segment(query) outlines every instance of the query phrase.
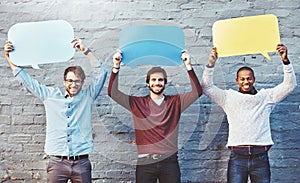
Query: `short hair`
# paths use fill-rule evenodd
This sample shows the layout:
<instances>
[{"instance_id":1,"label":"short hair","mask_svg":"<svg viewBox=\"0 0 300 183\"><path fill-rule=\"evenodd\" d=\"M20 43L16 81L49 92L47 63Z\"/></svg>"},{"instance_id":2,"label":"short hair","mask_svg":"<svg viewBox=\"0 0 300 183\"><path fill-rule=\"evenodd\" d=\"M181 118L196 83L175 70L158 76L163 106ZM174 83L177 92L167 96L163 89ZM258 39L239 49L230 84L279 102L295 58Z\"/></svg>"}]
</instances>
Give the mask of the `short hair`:
<instances>
[{"instance_id":1,"label":"short hair","mask_svg":"<svg viewBox=\"0 0 300 183\"><path fill-rule=\"evenodd\" d=\"M146 83L149 84L150 76L151 74L158 73L162 73L164 78L165 84L167 83L167 76L166 72L163 68L159 67L153 67L148 71L146 79Z\"/></svg>"},{"instance_id":2,"label":"short hair","mask_svg":"<svg viewBox=\"0 0 300 183\"><path fill-rule=\"evenodd\" d=\"M243 70L247 70L251 72L252 72L253 76L254 77L255 77L254 74L254 72L252 68L245 66L243 67L242 67L239 69L238 70L236 74L237 79L238 77L238 73Z\"/></svg>"},{"instance_id":3,"label":"short hair","mask_svg":"<svg viewBox=\"0 0 300 183\"><path fill-rule=\"evenodd\" d=\"M86 76L85 75L84 71L83 70L80 66L71 66L67 68L66 68L64 72L64 80L66 80L66 77L69 72L73 72L74 74L79 76L80 77L82 81L84 81Z\"/></svg>"}]
</instances>

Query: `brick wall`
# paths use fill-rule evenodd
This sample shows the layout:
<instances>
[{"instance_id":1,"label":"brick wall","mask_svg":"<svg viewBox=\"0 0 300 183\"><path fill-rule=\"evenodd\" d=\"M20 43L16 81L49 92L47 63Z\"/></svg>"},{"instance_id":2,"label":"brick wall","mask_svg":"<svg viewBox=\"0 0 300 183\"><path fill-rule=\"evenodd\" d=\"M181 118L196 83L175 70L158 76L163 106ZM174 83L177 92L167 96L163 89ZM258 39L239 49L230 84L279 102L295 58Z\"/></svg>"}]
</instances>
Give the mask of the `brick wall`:
<instances>
[{"instance_id":1,"label":"brick wall","mask_svg":"<svg viewBox=\"0 0 300 183\"><path fill-rule=\"evenodd\" d=\"M282 42L289 47L289 57L294 66L298 81L300 81L299 47L300 37L300 0L277 1L267 0L165 0L161 1L155 0L148 1L144 0L58 0L54 1L38 0L1 0L0 5L0 44L4 45L9 28L16 23L25 22L64 19L71 23L77 36L83 39L85 44L93 49L110 70L112 63L111 57L118 45L119 33L123 26L148 24L165 25L175 25L180 27L184 30L186 41L186 46L192 56L195 71L200 79L210 50L212 46L212 36L211 29L214 22L221 19L273 13L278 17ZM45 182L47 161L43 151L45 136L45 114L42 102L35 98L20 87L14 78L3 56L3 46L0 52L0 75L1 79L0 86L0 178L1 182ZM181 120L179 143L179 157L182 175L182 182L201 182L205 183L226 182L226 172L229 151L225 147L228 128L226 118L222 110L211 102L207 97L201 96L190 108L183 113ZM93 125L95 149L91 157L93 168L93 178L95 183L109 182L114 183L118 182L123 183L134 182L135 172L136 152L131 118L129 113L110 99L107 95L107 80L103 89L95 104L93 115ZM299 85L291 94L276 107L271 116L271 123L273 138L275 144L270 152L270 159L272 174L272 182L299 182L300 174L299 168L300 164L299 152L300 148L299 125L300 112ZM272 62L266 61L262 55L252 55L222 58L217 64L216 69L215 82L219 87L236 89L235 78L235 72L240 66L245 64L255 68L257 89L274 86L282 81L282 66L278 54L271 54ZM28 67L24 67L33 77L48 85L62 86L62 77L63 71L67 66L77 64L82 65L87 73L92 69L81 53L76 53L74 59L71 63L44 64L39 71ZM128 66L123 66L121 72L121 89L129 93L140 95L147 94L145 83L145 74L149 67L142 67L137 71L132 71ZM187 75L183 66L166 68L170 82L166 90L167 95L187 91L189 87Z\"/></svg>"}]
</instances>

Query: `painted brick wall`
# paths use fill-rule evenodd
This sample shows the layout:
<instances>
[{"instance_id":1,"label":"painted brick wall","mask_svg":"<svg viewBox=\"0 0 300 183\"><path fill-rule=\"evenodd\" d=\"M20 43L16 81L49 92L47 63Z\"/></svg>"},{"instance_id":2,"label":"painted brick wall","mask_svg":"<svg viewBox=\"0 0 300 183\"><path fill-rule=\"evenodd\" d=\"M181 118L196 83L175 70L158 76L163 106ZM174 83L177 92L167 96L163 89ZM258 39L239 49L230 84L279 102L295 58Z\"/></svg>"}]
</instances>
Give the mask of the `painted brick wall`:
<instances>
[{"instance_id":1,"label":"painted brick wall","mask_svg":"<svg viewBox=\"0 0 300 183\"><path fill-rule=\"evenodd\" d=\"M77 36L83 39L85 44L94 50L97 55L110 70L112 63L111 56L118 47L119 32L124 26L149 24L162 25L175 25L180 27L184 30L186 41L186 47L192 56L195 71L200 79L212 45L212 36L211 29L214 22L218 20L237 17L266 14L275 14L279 20L281 42L287 45L289 49L289 57L294 66L298 81L300 81L300 45L300 0L281 1L277 0L167 0L160 1L156 0L55 0L50 1L42 0L0 0L0 44L4 45L9 28L16 23L25 22L64 19L71 23ZM14 78L3 56L3 46L1 46L0 57L0 124L0 182L46 182L46 171L47 161L43 149L45 137L45 114L42 102L22 89ZM226 117L221 109L215 105L205 96L201 96L190 108L183 113L181 120L179 143L179 157L183 182L190 183L200 182L207 183L226 182L226 172L229 151L225 147L228 128ZM131 115L107 96L108 79L103 90L95 103L93 115L93 126L95 149L91 157L93 168L93 182L125 183L134 182L135 172L136 153ZM300 177L300 160L299 156L300 148L299 124L300 114L299 85L291 94L276 107L271 116L271 126L275 144L270 152L270 159L272 174L272 182L298 182ZM215 82L219 87L236 89L235 78L235 72L242 65L249 65L256 71L256 88L273 87L282 81L282 67L281 62L277 54L271 54L272 62L266 61L262 55L251 55L235 57L229 57L220 59L216 67ZM68 66L77 64L83 66L90 79L91 67L82 53L76 53L73 62L41 65L38 71L29 67L24 67L34 78L48 85L62 86L62 77L64 69ZM139 71L133 71L128 66L123 66L120 72L121 89L129 93L139 95L147 94L145 83L145 74L149 66L140 67ZM168 73L169 83L166 90L167 94L181 93L189 90L188 78L184 66L166 67Z\"/></svg>"}]
</instances>

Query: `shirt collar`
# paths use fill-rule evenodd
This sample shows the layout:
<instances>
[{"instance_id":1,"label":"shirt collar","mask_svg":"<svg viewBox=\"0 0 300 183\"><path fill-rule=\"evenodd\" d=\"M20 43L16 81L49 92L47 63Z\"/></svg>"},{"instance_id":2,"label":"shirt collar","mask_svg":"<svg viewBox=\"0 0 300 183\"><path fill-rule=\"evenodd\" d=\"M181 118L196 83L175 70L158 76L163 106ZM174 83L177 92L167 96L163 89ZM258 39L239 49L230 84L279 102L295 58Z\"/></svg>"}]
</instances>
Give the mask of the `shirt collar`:
<instances>
[{"instance_id":1,"label":"shirt collar","mask_svg":"<svg viewBox=\"0 0 300 183\"><path fill-rule=\"evenodd\" d=\"M257 94L257 90L253 87L253 90L249 92L243 93L245 92L241 92L240 88L239 90L240 94L241 93L253 95Z\"/></svg>"}]
</instances>

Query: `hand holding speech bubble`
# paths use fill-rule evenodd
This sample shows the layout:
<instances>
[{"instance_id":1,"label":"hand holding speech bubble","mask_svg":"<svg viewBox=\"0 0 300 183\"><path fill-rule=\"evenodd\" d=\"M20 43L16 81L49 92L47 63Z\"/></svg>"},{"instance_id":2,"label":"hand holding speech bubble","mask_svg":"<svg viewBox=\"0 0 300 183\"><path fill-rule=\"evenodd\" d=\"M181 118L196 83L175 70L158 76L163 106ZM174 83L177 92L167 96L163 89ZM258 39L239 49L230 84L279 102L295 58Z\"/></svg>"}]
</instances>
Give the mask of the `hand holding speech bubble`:
<instances>
[{"instance_id":1,"label":"hand holding speech bubble","mask_svg":"<svg viewBox=\"0 0 300 183\"><path fill-rule=\"evenodd\" d=\"M8 34L8 40L12 42L14 49L10 54L11 59L14 64L21 66L30 65L34 68L38 68L38 64L61 62L70 60L74 56L75 50L71 42L74 38L74 34L73 27L67 22L63 20L54 20L50 21L32 22L23 23L19 23L14 25L9 29Z\"/></svg>"},{"instance_id":2,"label":"hand holding speech bubble","mask_svg":"<svg viewBox=\"0 0 300 183\"><path fill-rule=\"evenodd\" d=\"M173 26L152 26L130 26L126 27L121 31L119 41L119 47L122 52L122 62L135 69L136 65L148 64L155 65L166 65L170 66L175 65L179 65L183 63L181 59L181 53L185 46L184 35L183 31L179 27Z\"/></svg>"},{"instance_id":3,"label":"hand holding speech bubble","mask_svg":"<svg viewBox=\"0 0 300 183\"><path fill-rule=\"evenodd\" d=\"M213 45L217 48L219 57L234 56L238 55L251 54L256 54L260 53L269 60L271 60L270 55L269 57L268 52L276 52L276 47L280 42L280 37L278 25L278 21L276 16L271 14L266 15L262 15L245 17L229 19L217 21L213 24L212 33L213 31Z\"/></svg>"}]
</instances>

